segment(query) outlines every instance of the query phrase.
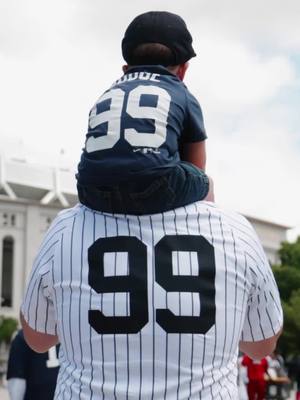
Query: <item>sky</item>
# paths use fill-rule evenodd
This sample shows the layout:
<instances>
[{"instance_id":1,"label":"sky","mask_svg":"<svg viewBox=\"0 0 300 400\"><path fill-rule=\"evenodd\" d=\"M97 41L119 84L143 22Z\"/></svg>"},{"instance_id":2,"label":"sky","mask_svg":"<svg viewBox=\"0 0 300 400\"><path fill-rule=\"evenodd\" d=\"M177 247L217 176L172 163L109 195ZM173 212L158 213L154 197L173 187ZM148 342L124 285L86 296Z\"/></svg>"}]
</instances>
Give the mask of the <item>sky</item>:
<instances>
[{"instance_id":1,"label":"sky","mask_svg":"<svg viewBox=\"0 0 300 400\"><path fill-rule=\"evenodd\" d=\"M207 172L214 178L216 199L219 205L252 216L295 227L293 232L300 233L300 109L300 0L254 0L250 1L232 0L159 0L104 1L98 0L0 0L0 153L6 157L25 158L30 162L51 165L68 166L75 170L84 142L89 111L96 100L121 74L122 60L120 45L126 27L137 14L153 10L163 10L177 13L183 17L192 35L197 57L192 59L185 80L187 86L201 104L208 136L207 145Z\"/></svg>"}]
</instances>

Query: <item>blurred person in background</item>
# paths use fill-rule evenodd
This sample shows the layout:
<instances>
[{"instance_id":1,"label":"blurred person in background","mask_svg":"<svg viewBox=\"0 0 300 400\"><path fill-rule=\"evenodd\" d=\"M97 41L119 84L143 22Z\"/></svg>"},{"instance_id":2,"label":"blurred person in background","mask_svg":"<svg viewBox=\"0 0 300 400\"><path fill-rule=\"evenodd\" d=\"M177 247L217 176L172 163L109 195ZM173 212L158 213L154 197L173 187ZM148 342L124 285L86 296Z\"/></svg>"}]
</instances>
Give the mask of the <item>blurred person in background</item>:
<instances>
[{"instance_id":1,"label":"blurred person in background","mask_svg":"<svg viewBox=\"0 0 300 400\"><path fill-rule=\"evenodd\" d=\"M251 359L249 356L245 355L242 361L242 366L247 367L247 373L248 381L247 386L248 400L264 400L266 395L267 383L265 379L265 374L267 374L268 367L268 363L267 358L263 358L259 360Z\"/></svg>"},{"instance_id":2,"label":"blurred person in background","mask_svg":"<svg viewBox=\"0 0 300 400\"><path fill-rule=\"evenodd\" d=\"M296 396L296 400L300 400L300 355L295 355L289 363L288 368L289 377L296 382L297 386Z\"/></svg>"},{"instance_id":3,"label":"blurred person in background","mask_svg":"<svg viewBox=\"0 0 300 400\"><path fill-rule=\"evenodd\" d=\"M244 356L241 352L238 358L238 390L239 400L248 400L247 387L248 379L247 372L247 368L241 364L243 360Z\"/></svg>"},{"instance_id":4,"label":"blurred person in background","mask_svg":"<svg viewBox=\"0 0 300 400\"><path fill-rule=\"evenodd\" d=\"M12 341L9 355L7 377L10 400L53 400L59 367L59 362L57 356L58 346L50 348L48 352L42 353L37 353L30 348L25 341L23 331L20 330Z\"/></svg>"},{"instance_id":5,"label":"blurred person in background","mask_svg":"<svg viewBox=\"0 0 300 400\"><path fill-rule=\"evenodd\" d=\"M278 377L287 377L288 373L286 368L284 359L280 353L279 353L275 350L271 355L267 357L268 362L269 366L268 370L268 374L271 375L271 379L273 377L277 378Z\"/></svg>"}]
</instances>

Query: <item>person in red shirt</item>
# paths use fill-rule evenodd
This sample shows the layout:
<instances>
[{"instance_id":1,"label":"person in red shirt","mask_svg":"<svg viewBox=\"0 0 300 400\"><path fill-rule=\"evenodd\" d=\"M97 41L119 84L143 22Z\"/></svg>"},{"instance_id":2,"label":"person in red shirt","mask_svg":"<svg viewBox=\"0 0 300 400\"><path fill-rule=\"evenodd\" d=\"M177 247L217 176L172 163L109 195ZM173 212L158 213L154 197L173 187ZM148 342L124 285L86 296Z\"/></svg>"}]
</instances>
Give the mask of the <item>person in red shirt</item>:
<instances>
[{"instance_id":1,"label":"person in red shirt","mask_svg":"<svg viewBox=\"0 0 300 400\"><path fill-rule=\"evenodd\" d=\"M264 400L266 393L266 384L265 375L267 372L268 366L268 362L266 358L259 360L254 360L249 357L245 355L242 361L242 365L247 368L248 381L247 388L248 396L249 400Z\"/></svg>"}]
</instances>

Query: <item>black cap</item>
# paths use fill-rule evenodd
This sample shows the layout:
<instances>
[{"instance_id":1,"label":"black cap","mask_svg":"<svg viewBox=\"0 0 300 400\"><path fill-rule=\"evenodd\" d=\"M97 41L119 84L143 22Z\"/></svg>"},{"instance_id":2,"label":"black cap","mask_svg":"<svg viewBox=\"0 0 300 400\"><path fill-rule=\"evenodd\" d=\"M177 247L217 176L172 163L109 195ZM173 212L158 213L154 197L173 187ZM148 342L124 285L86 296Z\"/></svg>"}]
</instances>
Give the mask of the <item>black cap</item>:
<instances>
[{"instance_id":1,"label":"black cap","mask_svg":"<svg viewBox=\"0 0 300 400\"><path fill-rule=\"evenodd\" d=\"M125 60L129 65L133 65L133 52L138 45L149 43L159 43L165 45L172 51L174 60L171 65L178 65L184 63L196 55L192 46L192 37L183 19L179 16L170 12L160 11L150 11L142 14L136 17L129 25L122 41L122 53Z\"/></svg>"}]
</instances>

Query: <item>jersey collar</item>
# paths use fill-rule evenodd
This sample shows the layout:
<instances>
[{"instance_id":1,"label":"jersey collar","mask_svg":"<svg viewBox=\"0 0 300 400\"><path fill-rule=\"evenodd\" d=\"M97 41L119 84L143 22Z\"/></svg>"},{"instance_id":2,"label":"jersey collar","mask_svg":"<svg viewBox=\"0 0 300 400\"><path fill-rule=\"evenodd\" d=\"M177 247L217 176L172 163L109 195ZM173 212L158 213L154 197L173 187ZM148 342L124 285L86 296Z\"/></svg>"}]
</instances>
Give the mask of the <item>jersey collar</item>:
<instances>
[{"instance_id":1,"label":"jersey collar","mask_svg":"<svg viewBox=\"0 0 300 400\"><path fill-rule=\"evenodd\" d=\"M138 66L134 66L129 68L124 75L127 75L128 73L139 72L145 72L158 73L162 75L169 75L175 77L177 76L175 75L168 70L164 66L160 65L140 65Z\"/></svg>"}]
</instances>

